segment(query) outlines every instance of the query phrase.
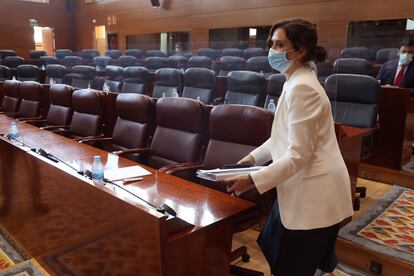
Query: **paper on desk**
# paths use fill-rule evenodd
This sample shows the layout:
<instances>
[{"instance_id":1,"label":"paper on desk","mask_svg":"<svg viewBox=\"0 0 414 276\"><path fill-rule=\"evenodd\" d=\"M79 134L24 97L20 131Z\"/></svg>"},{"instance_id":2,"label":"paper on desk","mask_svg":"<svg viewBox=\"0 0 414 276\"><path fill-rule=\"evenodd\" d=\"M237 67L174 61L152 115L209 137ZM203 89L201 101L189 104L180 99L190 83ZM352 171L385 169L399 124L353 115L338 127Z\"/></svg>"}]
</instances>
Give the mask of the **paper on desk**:
<instances>
[{"instance_id":1,"label":"paper on desk","mask_svg":"<svg viewBox=\"0 0 414 276\"><path fill-rule=\"evenodd\" d=\"M137 165L136 166L132 166L121 168L106 170L104 172L104 177L111 181L115 181L128 178L139 177L144 176L152 174L151 173L143 168Z\"/></svg>"},{"instance_id":2,"label":"paper on desk","mask_svg":"<svg viewBox=\"0 0 414 276\"><path fill-rule=\"evenodd\" d=\"M212 181L223 181L238 175L248 174L249 173L259 170L265 166L255 166L253 167L244 168L224 169L200 170L197 171L197 176L200 178Z\"/></svg>"}]
</instances>

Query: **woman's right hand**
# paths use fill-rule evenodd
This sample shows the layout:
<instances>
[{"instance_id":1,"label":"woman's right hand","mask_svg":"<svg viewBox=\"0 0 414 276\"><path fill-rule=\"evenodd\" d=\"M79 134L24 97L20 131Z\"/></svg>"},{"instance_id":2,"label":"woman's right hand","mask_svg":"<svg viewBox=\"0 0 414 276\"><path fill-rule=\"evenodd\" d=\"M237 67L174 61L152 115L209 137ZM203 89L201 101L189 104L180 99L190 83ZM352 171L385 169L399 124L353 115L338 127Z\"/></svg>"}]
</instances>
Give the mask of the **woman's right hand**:
<instances>
[{"instance_id":1,"label":"woman's right hand","mask_svg":"<svg viewBox=\"0 0 414 276\"><path fill-rule=\"evenodd\" d=\"M255 165L255 159L249 154L243 158L239 161L238 160L237 164L247 164L252 166Z\"/></svg>"}]
</instances>

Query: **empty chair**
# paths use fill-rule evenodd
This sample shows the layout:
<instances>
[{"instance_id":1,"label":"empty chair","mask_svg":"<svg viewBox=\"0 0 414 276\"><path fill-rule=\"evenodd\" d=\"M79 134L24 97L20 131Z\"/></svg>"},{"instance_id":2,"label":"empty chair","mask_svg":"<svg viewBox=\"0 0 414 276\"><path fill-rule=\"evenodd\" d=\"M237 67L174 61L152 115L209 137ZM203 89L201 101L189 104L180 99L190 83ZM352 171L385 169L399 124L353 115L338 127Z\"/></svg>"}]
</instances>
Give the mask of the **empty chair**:
<instances>
[{"instance_id":1,"label":"empty chair","mask_svg":"<svg viewBox=\"0 0 414 276\"><path fill-rule=\"evenodd\" d=\"M231 56L240 57L244 57L244 51L240 49L236 48L226 48L222 50L222 56Z\"/></svg>"},{"instance_id":2,"label":"empty chair","mask_svg":"<svg viewBox=\"0 0 414 276\"><path fill-rule=\"evenodd\" d=\"M93 58L99 56L99 51L98 51L95 49L85 49L80 52L79 56L83 59L90 62L93 61Z\"/></svg>"},{"instance_id":3,"label":"empty chair","mask_svg":"<svg viewBox=\"0 0 414 276\"><path fill-rule=\"evenodd\" d=\"M145 59L145 66L150 72L154 72L158 69L162 68L166 68L170 67L169 64L168 59L164 57L149 57Z\"/></svg>"},{"instance_id":4,"label":"empty chair","mask_svg":"<svg viewBox=\"0 0 414 276\"><path fill-rule=\"evenodd\" d=\"M198 49L198 55L200 56L204 56L208 57L213 60L214 60L219 56L216 50L215 50L211 48L202 48Z\"/></svg>"},{"instance_id":5,"label":"empty chair","mask_svg":"<svg viewBox=\"0 0 414 276\"><path fill-rule=\"evenodd\" d=\"M212 59L206 56L194 56L190 58L188 62L188 68L205 68L212 69Z\"/></svg>"},{"instance_id":6,"label":"empty chair","mask_svg":"<svg viewBox=\"0 0 414 276\"><path fill-rule=\"evenodd\" d=\"M1 65L0 66L0 81L6 81L4 80L10 79L10 70L7 66Z\"/></svg>"},{"instance_id":7,"label":"empty chair","mask_svg":"<svg viewBox=\"0 0 414 276\"><path fill-rule=\"evenodd\" d=\"M172 68L184 69L187 68L188 59L186 57L179 55L173 55L175 56L170 56L168 59L170 64Z\"/></svg>"},{"instance_id":8,"label":"empty chair","mask_svg":"<svg viewBox=\"0 0 414 276\"><path fill-rule=\"evenodd\" d=\"M125 50L124 55L127 56L132 56L138 59L138 60L142 60L146 57L144 52L138 49L127 49L129 50Z\"/></svg>"},{"instance_id":9,"label":"empty chair","mask_svg":"<svg viewBox=\"0 0 414 276\"><path fill-rule=\"evenodd\" d=\"M284 84L286 82L286 78L284 74L274 74L269 77L268 82L268 89L265 101L265 103L264 107L268 107L268 105L271 99L273 99L275 105L277 105L278 101L279 98L282 93Z\"/></svg>"},{"instance_id":10,"label":"empty chair","mask_svg":"<svg viewBox=\"0 0 414 276\"><path fill-rule=\"evenodd\" d=\"M333 64L329 62L319 62L321 63L316 63L317 73L318 80L322 83L324 83L327 77L333 74L334 68Z\"/></svg>"},{"instance_id":11,"label":"empty chair","mask_svg":"<svg viewBox=\"0 0 414 276\"><path fill-rule=\"evenodd\" d=\"M38 67L34 65L28 64L22 64L24 65L19 65L17 68L16 74L16 78L21 81L39 81L39 77L40 71Z\"/></svg>"},{"instance_id":12,"label":"empty chair","mask_svg":"<svg viewBox=\"0 0 414 276\"><path fill-rule=\"evenodd\" d=\"M106 67L105 72L107 77L105 81L109 89L109 91L114 92L119 92L121 87L121 81L123 78L123 68L118 66L113 66L111 65Z\"/></svg>"},{"instance_id":13,"label":"empty chair","mask_svg":"<svg viewBox=\"0 0 414 276\"><path fill-rule=\"evenodd\" d=\"M367 60L358 58L338 58L334 63L334 68L333 72L336 74L340 73L347 74L349 74L370 75L372 72L372 66Z\"/></svg>"},{"instance_id":14,"label":"empty chair","mask_svg":"<svg viewBox=\"0 0 414 276\"><path fill-rule=\"evenodd\" d=\"M2 64L10 68L16 68L20 65L24 64L25 61L24 58L23 58L19 56L7 56L2 60Z\"/></svg>"},{"instance_id":15,"label":"empty chair","mask_svg":"<svg viewBox=\"0 0 414 276\"><path fill-rule=\"evenodd\" d=\"M375 61L376 64L382 64L390 60L397 59L398 57L398 52L399 52L398 48L385 48L377 51Z\"/></svg>"},{"instance_id":16,"label":"empty chair","mask_svg":"<svg viewBox=\"0 0 414 276\"><path fill-rule=\"evenodd\" d=\"M47 52L43 50L33 50L29 51L29 58L32 60L39 60L39 58L43 56L47 56Z\"/></svg>"},{"instance_id":17,"label":"empty chair","mask_svg":"<svg viewBox=\"0 0 414 276\"><path fill-rule=\"evenodd\" d=\"M160 50L150 50L146 51L146 56L149 57L167 57L167 55L163 52Z\"/></svg>"},{"instance_id":18,"label":"empty chair","mask_svg":"<svg viewBox=\"0 0 414 276\"><path fill-rule=\"evenodd\" d=\"M94 59L93 59L96 66L97 71L99 72L103 72L108 65L112 65L112 58L108 56L96 56L98 57L94 57Z\"/></svg>"},{"instance_id":19,"label":"empty chair","mask_svg":"<svg viewBox=\"0 0 414 276\"><path fill-rule=\"evenodd\" d=\"M59 60L54 56L41 56L39 59L40 64L46 67L47 65L52 64L60 64Z\"/></svg>"},{"instance_id":20,"label":"empty chair","mask_svg":"<svg viewBox=\"0 0 414 276\"><path fill-rule=\"evenodd\" d=\"M75 66L83 65L83 59L77 56L65 56L64 59L63 63L67 68L71 68Z\"/></svg>"},{"instance_id":21,"label":"empty chair","mask_svg":"<svg viewBox=\"0 0 414 276\"><path fill-rule=\"evenodd\" d=\"M198 99L206 104L211 104L213 99L216 82L216 73L210 69L204 68L190 68L185 71L184 76L184 86L182 96L187 98Z\"/></svg>"},{"instance_id":22,"label":"empty chair","mask_svg":"<svg viewBox=\"0 0 414 276\"><path fill-rule=\"evenodd\" d=\"M1 112L4 113L13 113L17 112L18 109L21 101L20 86L21 82L16 80L5 80L3 84L3 88L4 94L1 104Z\"/></svg>"},{"instance_id":23,"label":"empty chair","mask_svg":"<svg viewBox=\"0 0 414 276\"><path fill-rule=\"evenodd\" d=\"M91 86L92 84L93 79L96 77L97 73L96 69L94 67L82 65L80 65L72 68L72 73L67 74L64 79L64 83L69 84L74 87L79 88L87 88Z\"/></svg>"},{"instance_id":24,"label":"empty chair","mask_svg":"<svg viewBox=\"0 0 414 276\"><path fill-rule=\"evenodd\" d=\"M184 75L179 69L167 68L161 68L163 69L158 69L155 73L154 87L152 96L155 98L160 98L164 96L167 97L172 97L176 95L178 96L181 95L182 87L184 84Z\"/></svg>"},{"instance_id":25,"label":"empty chair","mask_svg":"<svg viewBox=\"0 0 414 276\"><path fill-rule=\"evenodd\" d=\"M248 48L244 50L244 58L247 60L253 57L259 57L263 56L267 57L266 51L262 48Z\"/></svg>"},{"instance_id":26,"label":"empty chair","mask_svg":"<svg viewBox=\"0 0 414 276\"><path fill-rule=\"evenodd\" d=\"M231 71L235 71L246 70L246 61L244 58L238 57L228 56L224 56L220 58L219 73L220 76L227 76Z\"/></svg>"},{"instance_id":27,"label":"empty chair","mask_svg":"<svg viewBox=\"0 0 414 276\"><path fill-rule=\"evenodd\" d=\"M123 75L124 77L122 81L122 87L120 92L123 93L129 93L146 94L147 90L148 90L149 78L149 70L144 67L140 67L136 66L138 67L128 67L123 69Z\"/></svg>"},{"instance_id":28,"label":"empty chair","mask_svg":"<svg viewBox=\"0 0 414 276\"><path fill-rule=\"evenodd\" d=\"M21 103L18 111L16 117L19 117L21 119L37 119L41 118L41 100L42 96L41 91L41 86L39 83L32 81L25 81L20 84Z\"/></svg>"},{"instance_id":29,"label":"empty chair","mask_svg":"<svg viewBox=\"0 0 414 276\"><path fill-rule=\"evenodd\" d=\"M63 81L64 76L68 73L68 71L65 66L58 64L50 64L46 66L46 78L45 82L46 84L50 84L52 79L53 83L61 84Z\"/></svg>"},{"instance_id":30,"label":"empty chair","mask_svg":"<svg viewBox=\"0 0 414 276\"><path fill-rule=\"evenodd\" d=\"M247 70L256 72L263 73L265 76L266 77L270 76L273 72L273 70L269 64L267 56L255 56L257 57L252 57L247 60Z\"/></svg>"},{"instance_id":31,"label":"empty chair","mask_svg":"<svg viewBox=\"0 0 414 276\"><path fill-rule=\"evenodd\" d=\"M376 79L370 76L346 74L335 74L327 77L325 84L325 89L332 103L332 110L334 121L346 125L364 128L371 128L376 126L378 104L380 85Z\"/></svg>"},{"instance_id":32,"label":"empty chair","mask_svg":"<svg viewBox=\"0 0 414 276\"><path fill-rule=\"evenodd\" d=\"M137 58L133 56L121 56L118 61L119 66L123 67L138 66L139 64L139 62Z\"/></svg>"},{"instance_id":33,"label":"empty chair","mask_svg":"<svg viewBox=\"0 0 414 276\"><path fill-rule=\"evenodd\" d=\"M262 96L264 89L265 79L263 75L259 73L247 71L233 71L228 74L227 80L227 87L228 89L225 96L225 103L230 104L235 104L250 105L259 106Z\"/></svg>"},{"instance_id":34,"label":"empty chair","mask_svg":"<svg viewBox=\"0 0 414 276\"><path fill-rule=\"evenodd\" d=\"M370 56L368 48L364 47L351 47L349 48L344 48L341 52L340 58L357 58L369 60Z\"/></svg>"},{"instance_id":35,"label":"empty chair","mask_svg":"<svg viewBox=\"0 0 414 276\"><path fill-rule=\"evenodd\" d=\"M13 50L0 50L0 59L4 59L9 56L16 56L16 52Z\"/></svg>"},{"instance_id":36,"label":"empty chair","mask_svg":"<svg viewBox=\"0 0 414 276\"><path fill-rule=\"evenodd\" d=\"M108 50L105 52L105 56L107 56L113 59L118 59L121 55L121 51L119 50L116 49L112 50Z\"/></svg>"}]
</instances>

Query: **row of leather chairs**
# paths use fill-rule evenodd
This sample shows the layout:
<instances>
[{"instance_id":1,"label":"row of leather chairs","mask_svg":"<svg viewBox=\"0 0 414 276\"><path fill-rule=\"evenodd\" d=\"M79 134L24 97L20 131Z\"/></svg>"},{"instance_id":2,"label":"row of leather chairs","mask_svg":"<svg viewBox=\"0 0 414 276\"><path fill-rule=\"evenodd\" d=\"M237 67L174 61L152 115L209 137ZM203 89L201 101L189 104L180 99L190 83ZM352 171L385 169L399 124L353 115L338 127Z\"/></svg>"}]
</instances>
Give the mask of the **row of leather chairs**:
<instances>
[{"instance_id":1,"label":"row of leather chairs","mask_svg":"<svg viewBox=\"0 0 414 276\"><path fill-rule=\"evenodd\" d=\"M343 49L340 54L341 59L342 58L359 58L367 60L374 60L376 64L382 64L390 60L395 59L398 57L398 48L387 48L379 49L375 48L359 47L349 47Z\"/></svg>"}]
</instances>

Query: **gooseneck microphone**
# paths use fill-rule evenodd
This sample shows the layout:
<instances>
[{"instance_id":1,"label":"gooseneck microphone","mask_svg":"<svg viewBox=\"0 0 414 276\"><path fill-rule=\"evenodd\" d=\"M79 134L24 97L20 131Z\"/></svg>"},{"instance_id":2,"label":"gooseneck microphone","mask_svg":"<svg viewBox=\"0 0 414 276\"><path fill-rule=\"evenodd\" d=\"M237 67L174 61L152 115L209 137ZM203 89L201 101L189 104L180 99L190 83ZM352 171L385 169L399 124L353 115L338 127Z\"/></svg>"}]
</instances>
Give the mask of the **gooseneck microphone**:
<instances>
[{"instance_id":1,"label":"gooseneck microphone","mask_svg":"<svg viewBox=\"0 0 414 276\"><path fill-rule=\"evenodd\" d=\"M64 163L63 164L77 172L78 174L83 175L84 175L84 171L80 170L77 169L68 163L59 158L54 155L50 153L48 153L44 150L42 148L38 148L36 152L40 155L53 161L57 163L58 162Z\"/></svg>"}]
</instances>

